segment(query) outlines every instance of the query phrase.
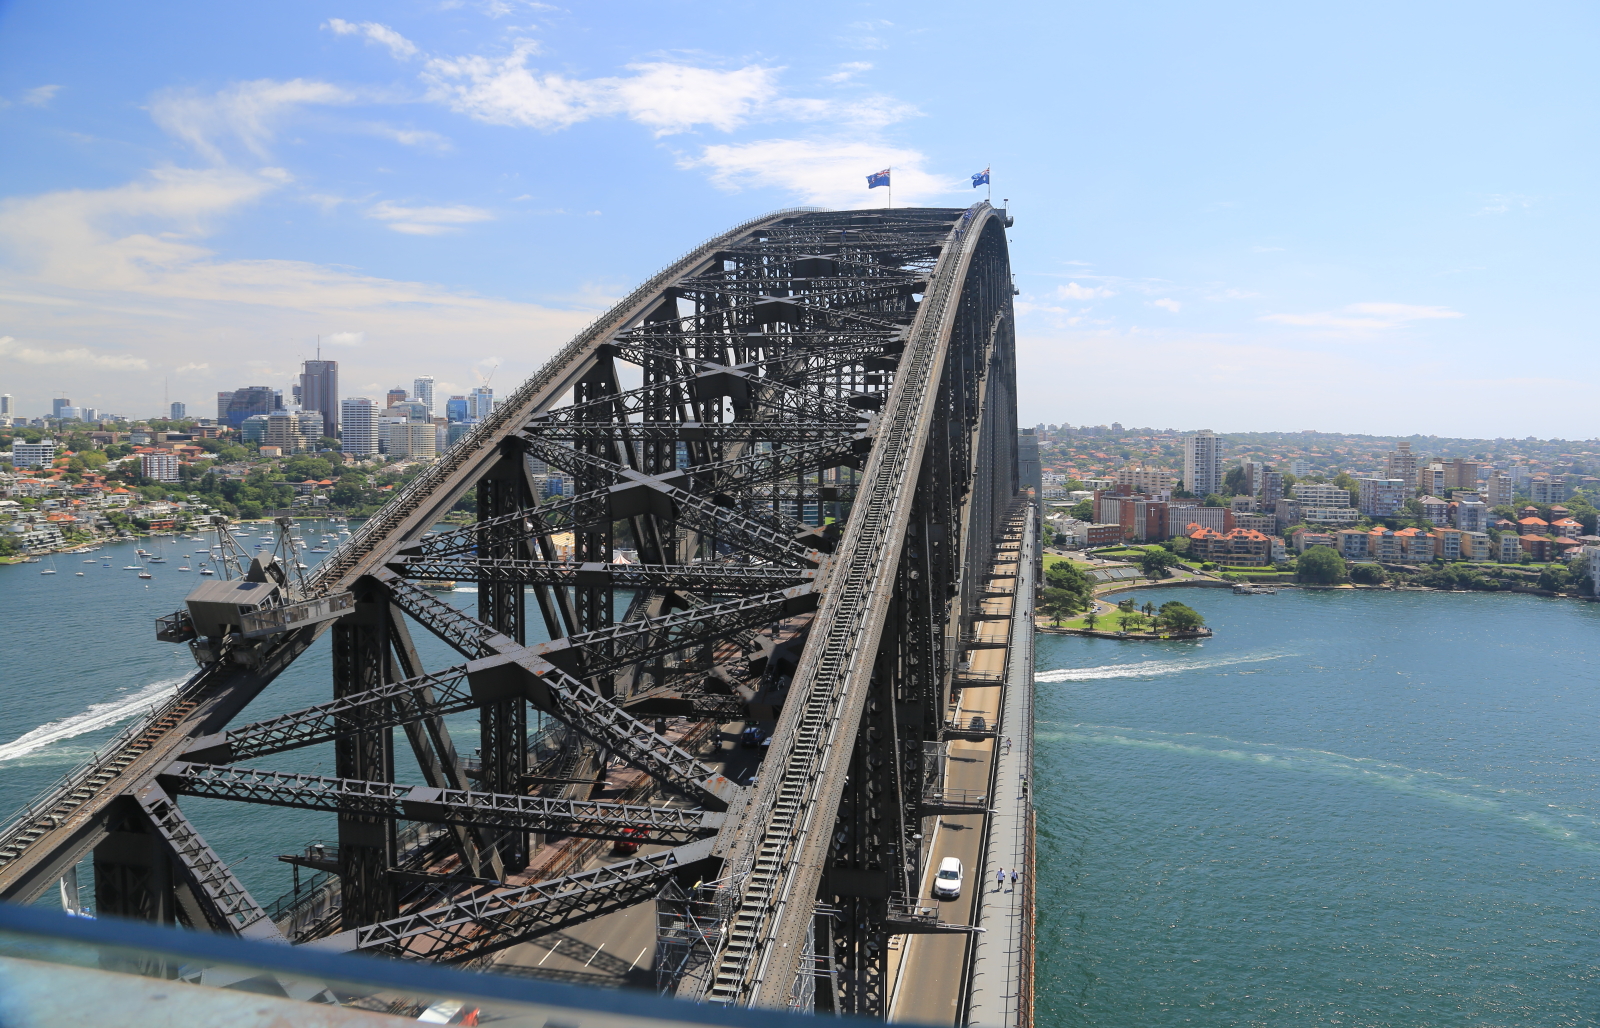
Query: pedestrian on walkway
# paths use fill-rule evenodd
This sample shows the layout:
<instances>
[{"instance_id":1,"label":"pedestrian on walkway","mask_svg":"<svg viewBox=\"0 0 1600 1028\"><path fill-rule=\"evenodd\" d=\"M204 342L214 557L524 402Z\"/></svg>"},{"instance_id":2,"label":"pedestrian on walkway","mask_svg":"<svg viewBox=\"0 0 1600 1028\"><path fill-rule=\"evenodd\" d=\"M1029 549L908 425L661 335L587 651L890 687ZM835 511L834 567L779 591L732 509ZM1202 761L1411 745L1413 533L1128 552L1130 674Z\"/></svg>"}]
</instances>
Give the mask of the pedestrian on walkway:
<instances>
[{"instance_id":1,"label":"pedestrian on walkway","mask_svg":"<svg viewBox=\"0 0 1600 1028\"><path fill-rule=\"evenodd\" d=\"M1005 749L1008 754L1012 745L1012 741L1010 737L1006 737L1005 742Z\"/></svg>"},{"instance_id":2,"label":"pedestrian on walkway","mask_svg":"<svg viewBox=\"0 0 1600 1028\"><path fill-rule=\"evenodd\" d=\"M1003 869L997 869L996 873L997 889L997 893L1003 888L1005 877L1005 873Z\"/></svg>"},{"instance_id":3,"label":"pedestrian on walkway","mask_svg":"<svg viewBox=\"0 0 1600 1028\"><path fill-rule=\"evenodd\" d=\"M1011 884L1015 887L1019 880L1019 875L1017 869L1011 869L1010 876Z\"/></svg>"}]
</instances>

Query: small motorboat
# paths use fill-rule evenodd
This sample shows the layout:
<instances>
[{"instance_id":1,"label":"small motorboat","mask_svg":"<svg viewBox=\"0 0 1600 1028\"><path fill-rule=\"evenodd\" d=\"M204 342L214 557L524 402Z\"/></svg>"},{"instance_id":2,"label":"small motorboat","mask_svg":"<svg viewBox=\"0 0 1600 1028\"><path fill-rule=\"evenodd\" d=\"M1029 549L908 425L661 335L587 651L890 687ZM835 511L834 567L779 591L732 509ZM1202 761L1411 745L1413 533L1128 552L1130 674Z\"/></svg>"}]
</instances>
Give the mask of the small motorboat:
<instances>
[{"instance_id":1,"label":"small motorboat","mask_svg":"<svg viewBox=\"0 0 1600 1028\"><path fill-rule=\"evenodd\" d=\"M176 571L183 572L189 572L192 570L187 566L180 566Z\"/></svg>"},{"instance_id":2,"label":"small motorboat","mask_svg":"<svg viewBox=\"0 0 1600 1028\"><path fill-rule=\"evenodd\" d=\"M53 569L45 569L40 571L40 575L53 575L57 574L57 571Z\"/></svg>"},{"instance_id":3,"label":"small motorboat","mask_svg":"<svg viewBox=\"0 0 1600 1028\"><path fill-rule=\"evenodd\" d=\"M124 567L123 570L129 570L142 571L145 569L139 565L130 565Z\"/></svg>"},{"instance_id":4,"label":"small motorboat","mask_svg":"<svg viewBox=\"0 0 1600 1028\"><path fill-rule=\"evenodd\" d=\"M147 571L141 571L137 577L141 579L151 579L154 577Z\"/></svg>"},{"instance_id":5,"label":"small motorboat","mask_svg":"<svg viewBox=\"0 0 1600 1028\"><path fill-rule=\"evenodd\" d=\"M87 564L94 564L99 562L98 559L91 558L86 560L82 561L82 563Z\"/></svg>"},{"instance_id":6,"label":"small motorboat","mask_svg":"<svg viewBox=\"0 0 1600 1028\"><path fill-rule=\"evenodd\" d=\"M85 577L84 573L80 571L80 572L75 573L76 578L77 577Z\"/></svg>"},{"instance_id":7,"label":"small motorboat","mask_svg":"<svg viewBox=\"0 0 1600 1028\"><path fill-rule=\"evenodd\" d=\"M199 573L203 576L210 576L214 575L214 571L209 568L202 568Z\"/></svg>"}]
</instances>

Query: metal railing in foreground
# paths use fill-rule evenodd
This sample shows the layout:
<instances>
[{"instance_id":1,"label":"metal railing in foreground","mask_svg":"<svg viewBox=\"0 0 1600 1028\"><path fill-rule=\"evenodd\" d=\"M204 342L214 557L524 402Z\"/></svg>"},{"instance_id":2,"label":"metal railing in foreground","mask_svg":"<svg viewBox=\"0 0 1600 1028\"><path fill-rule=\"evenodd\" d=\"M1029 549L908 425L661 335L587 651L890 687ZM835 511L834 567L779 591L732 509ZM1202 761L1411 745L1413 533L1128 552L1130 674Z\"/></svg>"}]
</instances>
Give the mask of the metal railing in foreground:
<instances>
[{"instance_id":1,"label":"metal railing in foreground","mask_svg":"<svg viewBox=\"0 0 1600 1028\"><path fill-rule=\"evenodd\" d=\"M0 903L0 1009L7 1011L7 1023L36 1024L114 1023L127 1028L163 1028L174 1023L227 1024L234 1028L296 1023L369 1028L403 1020L495 1024L513 1028L540 1028L551 1023L569 1028L669 1028L680 1025L719 1025L746 1028L803 1028L816 1025L815 1018L767 1010L696 1005L640 992L605 990L407 962L328 953L312 947L286 947L209 933L163 928L136 921L71 917L31 907ZM866 1020L846 1019L836 1023L866 1025Z\"/></svg>"}]
</instances>

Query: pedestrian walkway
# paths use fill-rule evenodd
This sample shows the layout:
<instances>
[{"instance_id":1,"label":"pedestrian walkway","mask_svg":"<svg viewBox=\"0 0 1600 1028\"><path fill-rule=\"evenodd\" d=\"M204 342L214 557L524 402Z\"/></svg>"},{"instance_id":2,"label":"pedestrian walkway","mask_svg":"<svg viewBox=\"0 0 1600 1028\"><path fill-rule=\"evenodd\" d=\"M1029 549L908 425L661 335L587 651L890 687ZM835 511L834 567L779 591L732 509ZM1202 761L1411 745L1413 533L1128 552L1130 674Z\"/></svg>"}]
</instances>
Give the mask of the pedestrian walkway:
<instances>
[{"instance_id":1,"label":"pedestrian walkway","mask_svg":"<svg viewBox=\"0 0 1600 1028\"><path fill-rule=\"evenodd\" d=\"M1032 772L1034 658L1033 601L1037 560L1037 509L1030 510L1018 566L1016 597L997 740L983 874L973 876L983 885L973 923L985 930L975 937L966 1024L986 1028L1024 1028L1031 1024L1033 947L1033 818L1029 780ZM996 885L996 873L1004 874L1004 884Z\"/></svg>"}]
</instances>

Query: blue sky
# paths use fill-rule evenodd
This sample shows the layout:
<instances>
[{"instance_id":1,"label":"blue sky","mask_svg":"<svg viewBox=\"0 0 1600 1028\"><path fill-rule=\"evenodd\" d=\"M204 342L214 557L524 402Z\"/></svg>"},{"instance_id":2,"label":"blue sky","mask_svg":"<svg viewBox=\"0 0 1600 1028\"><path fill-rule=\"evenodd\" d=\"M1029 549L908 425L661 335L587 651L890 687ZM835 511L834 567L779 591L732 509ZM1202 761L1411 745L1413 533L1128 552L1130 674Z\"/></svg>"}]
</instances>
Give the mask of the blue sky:
<instances>
[{"instance_id":1,"label":"blue sky","mask_svg":"<svg viewBox=\"0 0 1600 1028\"><path fill-rule=\"evenodd\" d=\"M966 177L988 164L1013 209L1024 421L1478 436L1596 437L1583 383L1594 379L1596 10L1580 4L1089 4L620 2L558 5L501 0L122 4L11 1L0 5L0 383L31 416L57 395L135 417L155 414L165 392L203 412L217 389L289 381L320 336L352 396L433 374L452 393L486 380L508 389L613 299L700 240L759 212L791 205L878 206L863 176L893 165L896 203L963 206L975 198Z\"/></svg>"}]
</instances>

